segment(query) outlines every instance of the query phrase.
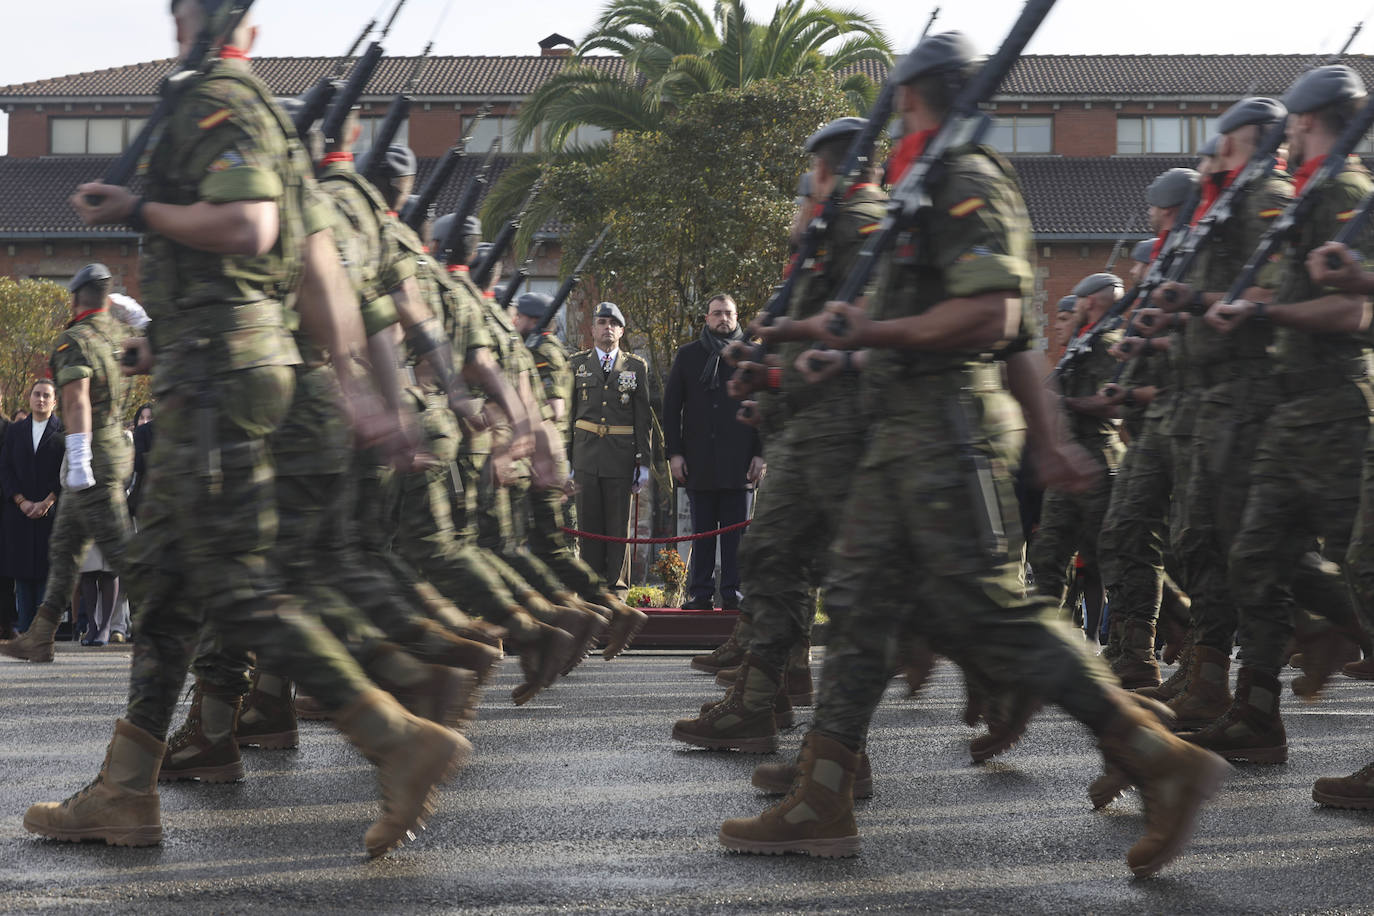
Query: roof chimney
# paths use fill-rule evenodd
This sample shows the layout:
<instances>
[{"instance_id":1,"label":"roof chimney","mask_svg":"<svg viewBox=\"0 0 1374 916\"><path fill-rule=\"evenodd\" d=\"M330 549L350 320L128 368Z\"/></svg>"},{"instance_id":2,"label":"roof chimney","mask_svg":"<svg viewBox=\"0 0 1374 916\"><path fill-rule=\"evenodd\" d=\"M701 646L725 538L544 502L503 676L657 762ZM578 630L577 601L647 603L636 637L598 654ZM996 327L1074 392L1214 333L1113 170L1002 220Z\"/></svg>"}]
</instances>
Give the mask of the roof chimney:
<instances>
[{"instance_id":1,"label":"roof chimney","mask_svg":"<svg viewBox=\"0 0 1374 916\"><path fill-rule=\"evenodd\" d=\"M539 42L542 57L571 57L575 42L559 33L553 33Z\"/></svg>"}]
</instances>

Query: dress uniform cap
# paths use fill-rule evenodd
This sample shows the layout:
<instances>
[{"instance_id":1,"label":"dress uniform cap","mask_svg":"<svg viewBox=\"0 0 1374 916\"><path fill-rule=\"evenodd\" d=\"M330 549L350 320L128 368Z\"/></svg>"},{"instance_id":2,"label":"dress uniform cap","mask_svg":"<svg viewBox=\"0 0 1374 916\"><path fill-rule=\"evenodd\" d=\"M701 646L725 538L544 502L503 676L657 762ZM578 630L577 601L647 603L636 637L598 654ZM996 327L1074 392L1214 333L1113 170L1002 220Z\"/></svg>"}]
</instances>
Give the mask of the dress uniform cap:
<instances>
[{"instance_id":1,"label":"dress uniform cap","mask_svg":"<svg viewBox=\"0 0 1374 916\"><path fill-rule=\"evenodd\" d=\"M417 160L412 150L406 146L392 145L387 148L380 164L379 171L382 177L390 179L412 176L417 173Z\"/></svg>"},{"instance_id":2,"label":"dress uniform cap","mask_svg":"<svg viewBox=\"0 0 1374 916\"><path fill-rule=\"evenodd\" d=\"M1200 180L1199 172L1188 168L1173 168L1162 173L1154 179L1146 189L1145 196L1147 204L1160 208L1168 208L1181 205L1189 196Z\"/></svg>"},{"instance_id":3,"label":"dress uniform cap","mask_svg":"<svg viewBox=\"0 0 1374 916\"><path fill-rule=\"evenodd\" d=\"M604 317L613 319L623 327L626 327L626 322L623 314L616 304L609 302L602 302L596 308L593 314L593 318L600 318Z\"/></svg>"},{"instance_id":4,"label":"dress uniform cap","mask_svg":"<svg viewBox=\"0 0 1374 916\"><path fill-rule=\"evenodd\" d=\"M978 57L977 50L969 38L963 32L951 31L930 36L924 39L897 64L892 76L897 85L906 84L922 76L929 74L963 69Z\"/></svg>"},{"instance_id":5,"label":"dress uniform cap","mask_svg":"<svg viewBox=\"0 0 1374 916\"><path fill-rule=\"evenodd\" d=\"M1287 112L1282 103L1274 99L1265 97L1250 97L1233 104L1218 120L1216 127L1219 134L1225 134L1250 125L1267 125L1286 118Z\"/></svg>"},{"instance_id":6,"label":"dress uniform cap","mask_svg":"<svg viewBox=\"0 0 1374 916\"><path fill-rule=\"evenodd\" d=\"M840 139L851 137L862 130L867 126L867 119L853 116L846 116L833 120L812 134L805 143L805 149L807 153L814 153L818 147L826 143Z\"/></svg>"},{"instance_id":7,"label":"dress uniform cap","mask_svg":"<svg viewBox=\"0 0 1374 916\"><path fill-rule=\"evenodd\" d=\"M542 318L546 313L553 301L552 297L544 293L532 292L527 292L520 295L517 300L517 311L521 314L529 317Z\"/></svg>"},{"instance_id":8,"label":"dress uniform cap","mask_svg":"<svg viewBox=\"0 0 1374 916\"><path fill-rule=\"evenodd\" d=\"M1131 258L1139 263L1149 263L1154 245L1154 241L1150 239L1138 241L1132 249Z\"/></svg>"},{"instance_id":9,"label":"dress uniform cap","mask_svg":"<svg viewBox=\"0 0 1374 916\"><path fill-rule=\"evenodd\" d=\"M1219 154L1220 142L1220 135L1214 135L1203 144L1197 153L1201 157L1214 157Z\"/></svg>"},{"instance_id":10,"label":"dress uniform cap","mask_svg":"<svg viewBox=\"0 0 1374 916\"><path fill-rule=\"evenodd\" d=\"M102 263L97 262L88 265L80 270L68 284L68 291L74 293L88 283L110 279L112 275L108 267Z\"/></svg>"},{"instance_id":11,"label":"dress uniform cap","mask_svg":"<svg viewBox=\"0 0 1374 916\"><path fill-rule=\"evenodd\" d=\"M1091 275L1075 286L1072 292L1074 296L1089 296L1109 287L1124 287L1123 280L1114 274L1102 272Z\"/></svg>"},{"instance_id":12,"label":"dress uniform cap","mask_svg":"<svg viewBox=\"0 0 1374 916\"><path fill-rule=\"evenodd\" d=\"M1284 97L1283 102L1289 112L1303 114L1343 101L1362 98L1367 94L1364 82L1356 72L1344 65L1329 65L1314 68L1301 76L1293 83Z\"/></svg>"},{"instance_id":13,"label":"dress uniform cap","mask_svg":"<svg viewBox=\"0 0 1374 916\"><path fill-rule=\"evenodd\" d=\"M1057 308L1057 312L1070 312L1074 310L1076 305L1076 296L1069 295L1062 298L1059 302Z\"/></svg>"}]
</instances>

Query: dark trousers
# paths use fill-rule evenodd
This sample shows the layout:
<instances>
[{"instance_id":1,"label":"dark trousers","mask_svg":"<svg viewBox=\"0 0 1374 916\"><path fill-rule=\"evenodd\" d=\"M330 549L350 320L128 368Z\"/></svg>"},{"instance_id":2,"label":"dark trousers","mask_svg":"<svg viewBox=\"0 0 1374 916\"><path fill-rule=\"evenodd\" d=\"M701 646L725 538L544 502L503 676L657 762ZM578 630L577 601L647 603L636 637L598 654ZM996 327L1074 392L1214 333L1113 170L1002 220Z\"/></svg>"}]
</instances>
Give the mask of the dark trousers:
<instances>
[{"instance_id":1,"label":"dark trousers","mask_svg":"<svg viewBox=\"0 0 1374 916\"><path fill-rule=\"evenodd\" d=\"M629 476L603 477L588 474L575 477L578 487L576 502L579 523L583 531L623 538L629 535L631 500L631 481ZM579 546L581 558L606 581L607 586L617 597L624 598L628 590L628 583L630 554L626 544L583 538Z\"/></svg>"},{"instance_id":2,"label":"dark trousers","mask_svg":"<svg viewBox=\"0 0 1374 916\"><path fill-rule=\"evenodd\" d=\"M14 580L9 577L0 577L0 638L12 638L16 631L15 627L18 618L16 608L14 587Z\"/></svg>"},{"instance_id":3,"label":"dark trousers","mask_svg":"<svg viewBox=\"0 0 1374 916\"><path fill-rule=\"evenodd\" d=\"M737 556L743 528L726 534L692 541L688 583L688 597L694 599L710 599L715 592L714 581L716 545L719 538L721 561L720 594L724 605L737 608L740 596L740 577ZM748 491L744 489L699 490L688 489L694 534L714 530L743 522L747 518Z\"/></svg>"}]
</instances>

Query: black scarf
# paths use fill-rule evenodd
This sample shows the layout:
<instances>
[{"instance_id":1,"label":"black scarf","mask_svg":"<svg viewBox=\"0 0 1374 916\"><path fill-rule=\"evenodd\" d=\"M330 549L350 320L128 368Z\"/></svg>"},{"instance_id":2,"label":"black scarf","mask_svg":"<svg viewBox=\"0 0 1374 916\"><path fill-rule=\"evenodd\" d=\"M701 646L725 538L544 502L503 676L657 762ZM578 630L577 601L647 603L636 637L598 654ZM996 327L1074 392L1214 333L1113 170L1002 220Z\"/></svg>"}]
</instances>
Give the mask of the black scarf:
<instances>
[{"instance_id":1,"label":"black scarf","mask_svg":"<svg viewBox=\"0 0 1374 916\"><path fill-rule=\"evenodd\" d=\"M707 388L713 390L720 387L720 377L719 372L722 352L731 342L746 339L743 330L737 326L733 331L725 335L720 335L711 330L709 326L704 326L699 339L708 352L708 357L700 379L701 383Z\"/></svg>"}]
</instances>

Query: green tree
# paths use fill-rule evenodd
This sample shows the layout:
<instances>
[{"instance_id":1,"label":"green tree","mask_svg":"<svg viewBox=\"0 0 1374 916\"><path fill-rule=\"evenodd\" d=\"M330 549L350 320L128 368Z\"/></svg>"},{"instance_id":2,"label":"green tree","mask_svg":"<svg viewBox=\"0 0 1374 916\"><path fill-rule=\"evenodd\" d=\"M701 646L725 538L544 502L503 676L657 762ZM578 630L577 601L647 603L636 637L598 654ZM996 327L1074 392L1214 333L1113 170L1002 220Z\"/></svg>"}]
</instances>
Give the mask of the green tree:
<instances>
[{"instance_id":1,"label":"green tree","mask_svg":"<svg viewBox=\"0 0 1374 916\"><path fill-rule=\"evenodd\" d=\"M797 177L806 168L803 141L816 128L850 109L830 74L817 73L782 81L755 81L746 87L698 95L664 121L660 130L618 134L604 160L568 162L550 169L548 196L561 202L563 217L572 224L564 259L566 271L603 225L611 224L611 239L588 268L602 296L616 301L626 313L634 346L644 347L661 382L677 347L697 336L706 298L719 291L733 295L745 321L765 302L782 274Z\"/></svg>"},{"instance_id":2,"label":"green tree","mask_svg":"<svg viewBox=\"0 0 1374 916\"><path fill-rule=\"evenodd\" d=\"M56 339L69 317L69 294L63 286L49 281L0 277L0 326L5 330L0 336L0 402L7 417L21 407L27 408L29 386L34 379L47 374L49 358Z\"/></svg>"}]
</instances>

